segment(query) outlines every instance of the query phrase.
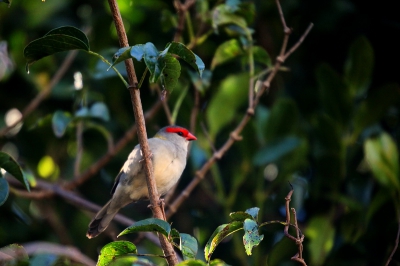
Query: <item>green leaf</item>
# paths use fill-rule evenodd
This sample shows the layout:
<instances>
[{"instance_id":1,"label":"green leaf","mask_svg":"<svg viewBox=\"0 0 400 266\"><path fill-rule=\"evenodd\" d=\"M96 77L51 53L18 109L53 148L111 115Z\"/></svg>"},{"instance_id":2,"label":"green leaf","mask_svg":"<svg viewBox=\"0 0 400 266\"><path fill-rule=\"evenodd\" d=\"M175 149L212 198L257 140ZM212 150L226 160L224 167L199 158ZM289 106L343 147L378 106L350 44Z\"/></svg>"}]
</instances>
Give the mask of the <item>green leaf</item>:
<instances>
[{"instance_id":1,"label":"green leaf","mask_svg":"<svg viewBox=\"0 0 400 266\"><path fill-rule=\"evenodd\" d=\"M209 127L210 134L211 138L215 138L216 134L233 119L234 119L238 111L239 107L243 106L247 101L249 81L249 77L248 73L243 73L235 75L231 75L224 79L218 88L216 94L212 98L206 111L206 115Z\"/></svg>"},{"instance_id":2,"label":"green leaf","mask_svg":"<svg viewBox=\"0 0 400 266\"><path fill-rule=\"evenodd\" d=\"M89 43L87 36L80 30L74 27L69 26L65 26L51 30L43 37L35 40L31 42L25 47L24 51L24 55L27 61L27 68L36 61L44 57L60 52L79 49L83 50L88 51L90 50Z\"/></svg>"},{"instance_id":3,"label":"green leaf","mask_svg":"<svg viewBox=\"0 0 400 266\"><path fill-rule=\"evenodd\" d=\"M9 193L9 186L7 180L4 178L0 177L0 206L4 204L8 197Z\"/></svg>"},{"instance_id":4,"label":"green leaf","mask_svg":"<svg viewBox=\"0 0 400 266\"><path fill-rule=\"evenodd\" d=\"M253 46L253 53L255 62L257 62L264 65L268 67L272 67L273 65L273 63L270 56L266 50L263 47L259 46Z\"/></svg>"},{"instance_id":5,"label":"green leaf","mask_svg":"<svg viewBox=\"0 0 400 266\"><path fill-rule=\"evenodd\" d=\"M104 266L108 265L108 264L119 256L121 256L129 254L136 254L137 250L136 246L132 243L128 241L116 241L107 244L101 249L97 264L99 266Z\"/></svg>"},{"instance_id":6,"label":"green leaf","mask_svg":"<svg viewBox=\"0 0 400 266\"><path fill-rule=\"evenodd\" d=\"M334 241L335 229L332 225L330 221L329 217L321 216L314 216L309 222L304 234L306 235L309 240L309 245L308 245L311 258L310 265L322 265L326 257L331 250L333 246Z\"/></svg>"},{"instance_id":7,"label":"green leaf","mask_svg":"<svg viewBox=\"0 0 400 266\"><path fill-rule=\"evenodd\" d=\"M179 231L174 228L172 228L170 233L169 236L169 237L173 239L175 238L179 238L180 240L180 235Z\"/></svg>"},{"instance_id":8,"label":"green leaf","mask_svg":"<svg viewBox=\"0 0 400 266\"><path fill-rule=\"evenodd\" d=\"M211 63L211 70L214 70L215 67L221 64L223 64L243 54L243 51L239 42L235 39L231 39L231 40L225 42L220 45L219 45L214 54L214 56Z\"/></svg>"},{"instance_id":9,"label":"green leaf","mask_svg":"<svg viewBox=\"0 0 400 266\"><path fill-rule=\"evenodd\" d=\"M360 96L364 95L368 88L370 84L372 78L372 74L374 62L374 54L373 49L367 38L363 36L361 36L354 41L351 45L349 51L348 57L345 66L345 80L348 85L351 92L352 96Z\"/></svg>"},{"instance_id":10,"label":"green leaf","mask_svg":"<svg viewBox=\"0 0 400 266\"><path fill-rule=\"evenodd\" d=\"M229 214L230 218L234 221L239 221L243 222L247 219L252 219L253 217L249 213L240 211L238 212L233 212Z\"/></svg>"},{"instance_id":11,"label":"green leaf","mask_svg":"<svg viewBox=\"0 0 400 266\"><path fill-rule=\"evenodd\" d=\"M155 83L159 78L161 74L162 69L165 65L160 66L158 59L159 53L157 49L154 45L153 43L149 42L145 44L143 48L144 52L144 60L146 65L150 72L150 82Z\"/></svg>"},{"instance_id":12,"label":"green leaf","mask_svg":"<svg viewBox=\"0 0 400 266\"><path fill-rule=\"evenodd\" d=\"M245 211L247 214L251 215L253 220L257 221L258 217L258 215L260 208L256 207L252 207L254 208L250 208Z\"/></svg>"},{"instance_id":13,"label":"green leaf","mask_svg":"<svg viewBox=\"0 0 400 266\"><path fill-rule=\"evenodd\" d=\"M89 112L91 117L102 119L104 121L109 121L110 117L108 108L106 104L102 102L96 102L90 107L90 111Z\"/></svg>"},{"instance_id":14,"label":"green leaf","mask_svg":"<svg viewBox=\"0 0 400 266\"><path fill-rule=\"evenodd\" d=\"M180 239L181 239L179 248L182 252L182 254L184 258L184 260L195 259L198 249L198 244L196 238L188 234L182 233L180 233Z\"/></svg>"},{"instance_id":15,"label":"green leaf","mask_svg":"<svg viewBox=\"0 0 400 266\"><path fill-rule=\"evenodd\" d=\"M289 136L269 143L269 144L257 152L254 158L254 165L263 165L280 160L284 156L290 153L298 148L301 144L301 138Z\"/></svg>"},{"instance_id":16,"label":"green leaf","mask_svg":"<svg viewBox=\"0 0 400 266\"><path fill-rule=\"evenodd\" d=\"M352 99L349 89L342 79L330 66L324 64L317 68L316 74L319 90L320 101L321 105L327 114L340 124L343 127L345 127L352 116Z\"/></svg>"},{"instance_id":17,"label":"green leaf","mask_svg":"<svg viewBox=\"0 0 400 266\"><path fill-rule=\"evenodd\" d=\"M68 125L72 119L70 114L67 112L60 111L56 111L53 115L52 120L52 125L53 131L56 137L61 138L65 133L66 129Z\"/></svg>"},{"instance_id":18,"label":"green leaf","mask_svg":"<svg viewBox=\"0 0 400 266\"><path fill-rule=\"evenodd\" d=\"M199 57L189 49L183 44L178 42L170 42L172 43L168 43L164 51L164 53L167 49L168 53L176 54L177 55L194 68L198 73L201 78L203 72L205 68L205 65L201 58Z\"/></svg>"},{"instance_id":19,"label":"green leaf","mask_svg":"<svg viewBox=\"0 0 400 266\"><path fill-rule=\"evenodd\" d=\"M225 4L220 4L213 10L212 17L212 23L214 30L214 31L218 33L218 27L222 26L223 25L227 25L232 24L237 26L243 30L249 35L249 31L247 27L247 23L245 19L242 17L233 13L236 10L234 10L229 6Z\"/></svg>"},{"instance_id":20,"label":"green leaf","mask_svg":"<svg viewBox=\"0 0 400 266\"><path fill-rule=\"evenodd\" d=\"M162 78L163 84L166 90L170 91L174 89L176 86L181 73L181 67L179 61L174 57L170 54L168 52L163 58L159 60L160 62L160 66L161 64L164 66L162 72Z\"/></svg>"},{"instance_id":21,"label":"green leaf","mask_svg":"<svg viewBox=\"0 0 400 266\"><path fill-rule=\"evenodd\" d=\"M113 64L110 67L114 66L119 63L127 59L129 59L132 57L131 52L131 50L136 46L131 46L133 47L124 47L119 49L113 56L112 60ZM138 59L135 57L139 62L142 58L141 56L140 59Z\"/></svg>"},{"instance_id":22,"label":"green leaf","mask_svg":"<svg viewBox=\"0 0 400 266\"><path fill-rule=\"evenodd\" d=\"M384 132L378 136L374 138L367 139L364 144L365 157L377 181L388 188L394 188L398 191L400 191L399 168L399 157L398 150L396 144L389 134Z\"/></svg>"},{"instance_id":23,"label":"green leaf","mask_svg":"<svg viewBox=\"0 0 400 266\"><path fill-rule=\"evenodd\" d=\"M251 219L247 219L244 221L243 228L245 233L243 237L243 242L246 252L247 255L251 255L253 247L258 246L259 244L263 239L263 235L259 235L257 223L253 220Z\"/></svg>"},{"instance_id":24,"label":"green leaf","mask_svg":"<svg viewBox=\"0 0 400 266\"><path fill-rule=\"evenodd\" d=\"M218 244L225 238L233 233L243 229L243 223L239 221L234 221L228 224L224 224L220 226L214 231L206 245L204 250L206 261L210 261L212 253L214 252Z\"/></svg>"},{"instance_id":25,"label":"green leaf","mask_svg":"<svg viewBox=\"0 0 400 266\"><path fill-rule=\"evenodd\" d=\"M127 228L121 232L118 236L119 237L123 235L124 235L137 232L157 232L162 234L167 237L168 237L171 231L171 227L170 226L167 222L160 219L154 218L150 218L139 221L138 221L133 225Z\"/></svg>"},{"instance_id":26,"label":"green leaf","mask_svg":"<svg viewBox=\"0 0 400 266\"><path fill-rule=\"evenodd\" d=\"M28 191L30 191L29 183L23 175L20 167L16 161L8 154L0 151L0 168L2 168L5 170L23 184Z\"/></svg>"}]
</instances>

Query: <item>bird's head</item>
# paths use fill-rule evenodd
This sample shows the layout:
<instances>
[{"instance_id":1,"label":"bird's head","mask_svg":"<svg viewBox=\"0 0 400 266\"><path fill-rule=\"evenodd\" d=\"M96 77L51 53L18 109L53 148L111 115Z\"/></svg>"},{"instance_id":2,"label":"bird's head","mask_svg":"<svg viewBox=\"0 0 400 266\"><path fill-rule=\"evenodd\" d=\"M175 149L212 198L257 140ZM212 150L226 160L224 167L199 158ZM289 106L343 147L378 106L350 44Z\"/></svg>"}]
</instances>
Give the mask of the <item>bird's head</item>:
<instances>
[{"instance_id":1,"label":"bird's head","mask_svg":"<svg viewBox=\"0 0 400 266\"><path fill-rule=\"evenodd\" d=\"M185 142L188 141L196 140L197 138L185 128L178 126L168 126L163 128L157 133L155 137L156 137L173 141L175 140L180 141L185 140Z\"/></svg>"}]
</instances>

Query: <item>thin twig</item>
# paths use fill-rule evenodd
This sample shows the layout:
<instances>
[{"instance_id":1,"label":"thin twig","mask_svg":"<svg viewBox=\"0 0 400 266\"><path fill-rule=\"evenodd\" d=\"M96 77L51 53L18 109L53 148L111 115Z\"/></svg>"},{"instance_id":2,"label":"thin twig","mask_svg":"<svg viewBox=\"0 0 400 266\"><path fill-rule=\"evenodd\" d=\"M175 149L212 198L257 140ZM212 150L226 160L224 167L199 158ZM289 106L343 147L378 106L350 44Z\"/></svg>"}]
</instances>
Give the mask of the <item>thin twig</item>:
<instances>
[{"instance_id":1,"label":"thin twig","mask_svg":"<svg viewBox=\"0 0 400 266\"><path fill-rule=\"evenodd\" d=\"M6 134L13 128L21 122L36 109L43 100L47 98L51 91L54 87L61 79L65 74L74 60L77 54L77 50L69 52L63 62L46 87L26 106L22 112L22 116L12 124L0 130L0 138Z\"/></svg>"},{"instance_id":2,"label":"thin twig","mask_svg":"<svg viewBox=\"0 0 400 266\"><path fill-rule=\"evenodd\" d=\"M38 180L35 189L40 189L40 191L34 191L30 193L21 187L21 189L14 188L22 185L16 179L6 176L7 180L11 186L10 189L11 193L15 194L16 196L30 199L41 200L45 199L47 197L40 197L40 192L46 192L51 191L53 196L55 195L60 197L64 199L68 202L80 209L86 210L94 213L98 212L102 207L89 201L81 197L75 193L71 191L65 190L62 186L55 184L51 184L42 180ZM117 214L113 220L118 222L122 225L129 226L135 223L135 221L121 214ZM161 245L157 237L150 233L144 233L145 237L155 244L159 246Z\"/></svg>"},{"instance_id":3,"label":"thin twig","mask_svg":"<svg viewBox=\"0 0 400 266\"><path fill-rule=\"evenodd\" d=\"M161 91L160 87L157 83L153 85L156 90L162 103L164 111L168 121L168 124L171 125L173 124L172 119L172 117L170 109L168 105L168 99L167 94L168 94L165 90ZM165 95L162 94L165 93Z\"/></svg>"},{"instance_id":4,"label":"thin twig","mask_svg":"<svg viewBox=\"0 0 400 266\"><path fill-rule=\"evenodd\" d=\"M275 77L279 70L283 62L282 60L286 59L285 53L287 46L287 41L284 41L282 45L281 52L277 58L272 70L265 81L263 82L263 86L257 93L253 102L253 105L248 107L246 113L234 130L230 133L229 137L223 146L216 152L214 152L212 157L196 172L195 176L191 182L169 207L169 211L167 213L167 218L171 217L175 213L179 207L189 196L193 189L197 186L214 163L222 157L231 147L235 142L241 140L240 134L251 118L254 115L254 111L260 99L264 92L269 90L272 81ZM303 35L302 35L300 39L293 47L290 52L291 53L295 51L299 46L309 32L312 26L312 23ZM287 31L286 21L282 20L283 28ZM279 1L277 1L278 9L281 10L280 6ZM288 34L284 37L288 36Z\"/></svg>"},{"instance_id":5,"label":"thin twig","mask_svg":"<svg viewBox=\"0 0 400 266\"><path fill-rule=\"evenodd\" d=\"M183 4L179 1L181 0L174 0L174 6L177 12L178 16L178 23L174 37L174 39L172 39L176 42L179 42L181 38L184 28L185 20L187 11L195 4L196 0L185 0L185 2Z\"/></svg>"},{"instance_id":6,"label":"thin twig","mask_svg":"<svg viewBox=\"0 0 400 266\"><path fill-rule=\"evenodd\" d=\"M291 189L288 194L285 198L286 221L286 224L284 228L284 233L286 237L295 242L298 247L298 253L294 256L291 259L300 263L304 266L308 266L302 257L303 246L302 243L304 239L304 235L300 235L300 231L298 227L296 213L295 209L293 207L291 210L293 212L294 218L294 223L296 230L296 237L294 237L288 233L290 223L290 205L291 197L294 191L294 190L291 184L290 183Z\"/></svg>"}]
</instances>

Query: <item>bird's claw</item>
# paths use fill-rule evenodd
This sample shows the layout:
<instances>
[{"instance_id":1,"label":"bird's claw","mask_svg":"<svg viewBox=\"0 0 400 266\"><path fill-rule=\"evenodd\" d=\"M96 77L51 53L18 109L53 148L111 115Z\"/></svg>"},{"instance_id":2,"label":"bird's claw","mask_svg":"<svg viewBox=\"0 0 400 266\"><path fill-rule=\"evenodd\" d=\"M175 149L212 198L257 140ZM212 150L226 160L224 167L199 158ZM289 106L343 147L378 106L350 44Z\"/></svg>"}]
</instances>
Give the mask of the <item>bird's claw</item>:
<instances>
[{"instance_id":1,"label":"bird's claw","mask_svg":"<svg viewBox=\"0 0 400 266\"><path fill-rule=\"evenodd\" d=\"M150 159L152 159L153 155L151 152L148 157ZM146 159L144 158L143 158L139 160L139 163L141 163Z\"/></svg>"}]
</instances>

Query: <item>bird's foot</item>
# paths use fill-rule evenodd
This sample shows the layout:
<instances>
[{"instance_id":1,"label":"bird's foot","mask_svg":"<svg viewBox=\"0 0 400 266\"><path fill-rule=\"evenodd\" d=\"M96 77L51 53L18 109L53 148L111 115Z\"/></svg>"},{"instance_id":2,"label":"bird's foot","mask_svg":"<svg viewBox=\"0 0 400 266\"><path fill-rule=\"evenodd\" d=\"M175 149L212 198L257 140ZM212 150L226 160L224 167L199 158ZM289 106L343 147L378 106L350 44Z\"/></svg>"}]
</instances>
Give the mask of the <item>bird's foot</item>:
<instances>
[{"instance_id":1,"label":"bird's foot","mask_svg":"<svg viewBox=\"0 0 400 266\"><path fill-rule=\"evenodd\" d=\"M151 152L148 157L150 159L152 159L153 158L153 154ZM139 163L141 163L146 159L144 158L143 158L139 160Z\"/></svg>"}]
</instances>

